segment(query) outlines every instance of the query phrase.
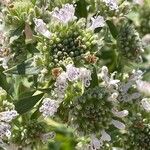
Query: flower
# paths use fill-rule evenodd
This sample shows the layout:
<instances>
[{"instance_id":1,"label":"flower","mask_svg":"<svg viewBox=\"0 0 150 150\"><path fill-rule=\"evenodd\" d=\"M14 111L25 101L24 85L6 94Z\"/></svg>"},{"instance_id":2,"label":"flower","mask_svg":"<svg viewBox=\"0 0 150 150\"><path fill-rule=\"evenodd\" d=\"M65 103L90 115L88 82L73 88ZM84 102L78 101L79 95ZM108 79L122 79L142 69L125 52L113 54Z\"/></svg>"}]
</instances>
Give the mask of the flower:
<instances>
[{"instance_id":1,"label":"flower","mask_svg":"<svg viewBox=\"0 0 150 150\"><path fill-rule=\"evenodd\" d=\"M125 124L124 124L121 122L117 120L114 120L113 118L112 123L116 128L123 130L124 128L125 130Z\"/></svg>"},{"instance_id":2,"label":"flower","mask_svg":"<svg viewBox=\"0 0 150 150\"><path fill-rule=\"evenodd\" d=\"M141 100L141 104L144 109L148 112L150 112L150 100L148 98L144 98Z\"/></svg>"},{"instance_id":3,"label":"flower","mask_svg":"<svg viewBox=\"0 0 150 150\"><path fill-rule=\"evenodd\" d=\"M103 144L98 138L94 137L91 138L90 146L91 150L96 150L100 149L100 148Z\"/></svg>"},{"instance_id":4,"label":"flower","mask_svg":"<svg viewBox=\"0 0 150 150\"><path fill-rule=\"evenodd\" d=\"M70 21L74 20L76 17L74 15L75 11L75 7L71 4L66 4L60 9L56 7L53 12L51 12L52 17L58 20L58 21L66 24L67 23Z\"/></svg>"},{"instance_id":5,"label":"flower","mask_svg":"<svg viewBox=\"0 0 150 150\"><path fill-rule=\"evenodd\" d=\"M65 94L65 90L67 89L68 85L67 76L66 72L62 72L56 79L55 86L55 92L56 92L58 97L61 98L63 98Z\"/></svg>"},{"instance_id":6,"label":"flower","mask_svg":"<svg viewBox=\"0 0 150 150\"><path fill-rule=\"evenodd\" d=\"M79 71L79 78L83 83L85 87L89 87L90 85L90 80L92 80L91 75L91 71L85 68L80 68Z\"/></svg>"},{"instance_id":7,"label":"flower","mask_svg":"<svg viewBox=\"0 0 150 150\"><path fill-rule=\"evenodd\" d=\"M51 116L50 117L54 115L56 113L59 106L59 103L55 100L53 100L49 98L45 98L42 103L42 105L39 109L40 112L42 112L42 115L45 117Z\"/></svg>"},{"instance_id":8,"label":"flower","mask_svg":"<svg viewBox=\"0 0 150 150\"><path fill-rule=\"evenodd\" d=\"M0 139L4 138L6 136L8 138L10 138L11 134L10 129L11 127L8 123L0 122Z\"/></svg>"},{"instance_id":9,"label":"flower","mask_svg":"<svg viewBox=\"0 0 150 150\"><path fill-rule=\"evenodd\" d=\"M115 72L110 75L112 76L109 76L108 69L106 66L103 66L101 70L100 76L104 82L104 83L108 88L112 89L112 87L115 87L117 90L118 87L118 83L121 81L119 80L114 79Z\"/></svg>"},{"instance_id":10,"label":"flower","mask_svg":"<svg viewBox=\"0 0 150 150\"><path fill-rule=\"evenodd\" d=\"M69 81L76 81L78 79L79 75L79 69L75 67L71 64L70 64L66 66L66 70L67 78Z\"/></svg>"},{"instance_id":11,"label":"flower","mask_svg":"<svg viewBox=\"0 0 150 150\"><path fill-rule=\"evenodd\" d=\"M46 25L42 19L40 19L34 18L33 20L36 26L35 27L35 31L50 39L51 35L51 32L47 29Z\"/></svg>"},{"instance_id":12,"label":"flower","mask_svg":"<svg viewBox=\"0 0 150 150\"><path fill-rule=\"evenodd\" d=\"M92 17L91 19L92 23L90 27L90 29L94 30L95 29L99 27L101 27L105 26L105 22L103 17L101 16L95 16L97 17Z\"/></svg>"},{"instance_id":13,"label":"flower","mask_svg":"<svg viewBox=\"0 0 150 150\"><path fill-rule=\"evenodd\" d=\"M111 10L118 10L118 5L116 0L103 0L104 3L105 1L105 3L110 9Z\"/></svg>"},{"instance_id":14,"label":"flower","mask_svg":"<svg viewBox=\"0 0 150 150\"><path fill-rule=\"evenodd\" d=\"M0 121L9 122L10 122L15 118L19 115L18 114L16 110L10 110L8 111L0 112Z\"/></svg>"},{"instance_id":15,"label":"flower","mask_svg":"<svg viewBox=\"0 0 150 150\"><path fill-rule=\"evenodd\" d=\"M41 135L41 139L44 143L48 141L50 139L54 139L56 135L56 133L54 132L47 132L49 133L45 133Z\"/></svg>"}]
</instances>

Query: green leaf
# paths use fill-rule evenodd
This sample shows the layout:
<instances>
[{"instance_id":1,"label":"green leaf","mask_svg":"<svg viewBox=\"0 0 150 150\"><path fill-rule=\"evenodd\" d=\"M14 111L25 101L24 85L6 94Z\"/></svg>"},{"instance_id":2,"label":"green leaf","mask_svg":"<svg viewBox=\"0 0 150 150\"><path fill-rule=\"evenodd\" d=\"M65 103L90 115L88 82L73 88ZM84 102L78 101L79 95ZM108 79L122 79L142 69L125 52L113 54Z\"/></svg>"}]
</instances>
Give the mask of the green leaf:
<instances>
[{"instance_id":1,"label":"green leaf","mask_svg":"<svg viewBox=\"0 0 150 150\"><path fill-rule=\"evenodd\" d=\"M44 93L43 93L33 96L28 97L21 99L15 103L15 108L18 113L21 114L25 113L33 108L38 101L43 97Z\"/></svg>"},{"instance_id":2,"label":"green leaf","mask_svg":"<svg viewBox=\"0 0 150 150\"><path fill-rule=\"evenodd\" d=\"M116 27L113 23L112 21L108 20L106 22L108 26L113 37L114 38L116 39L118 35L118 31Z\"/></svg>"},{"instance_id":3,"label":"green leaf","mask_svg":"<svg viewBox=\"0 0 150 150\"><path fill-rule=\"evenodd\" d=\"M83 18L81 17L86 18L87 18L88 14L87 9L88 3L84 0L79 0L76 4L76 8L75 15L79 18Z\"/></svg>"},{"instance_id":4,"label":"green leaf","mask_svg":"<svg viewBox=\"0 0 150 150\"><path fill-rule=\"evenodd\" d=\"M97 71L95 66L93 66L93 70L91 75L92 81L91 79L90 86L87 88L93 88L97 86L98 86L98 80Z\"/></svg>"},{"instance_id":5,"label":"green leaf","mask_svg":"<svg viewBox=\"0 0 150 150\"><path fill-rule=\"evenodd\" d=\"M1 87L8 92L9 88L9 86L7 82L5 74L3 72L4 70L1 66L0 69L0 87Z\"/></svg>"},{"instance_id":6,"label":"green leaf","mask_svg":"<svg viewBox=\"0 0 150 150\"><path fill-rule=\"evenodd\" d=\"M39 68L32 66L31 65L32 61L33 63L33 58L31 58L26 61L18 65L14 66L11 68L5 71L4 73L11 74L27 75L35 75L39 74Z\"/></svg>"}]
</instances>

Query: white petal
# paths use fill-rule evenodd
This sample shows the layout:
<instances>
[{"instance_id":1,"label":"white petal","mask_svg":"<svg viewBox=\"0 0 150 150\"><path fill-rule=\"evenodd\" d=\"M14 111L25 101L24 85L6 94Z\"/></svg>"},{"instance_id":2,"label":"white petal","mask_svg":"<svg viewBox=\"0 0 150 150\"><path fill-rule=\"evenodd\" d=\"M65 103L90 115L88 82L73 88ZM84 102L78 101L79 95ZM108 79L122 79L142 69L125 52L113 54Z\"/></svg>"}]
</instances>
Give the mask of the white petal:
<instances>
[{"instance_id":1,"label":"white petal","mask_svg":"<svg viewBox=\"0 0 150 150\"><path fill-rule=\"evenodd\" d=\"M125 129L125 124L117 120L112 120L112 124L117 128L122 130Z\"/></svg>"},{"instance_id":2,"label":"white petal","mask_svg":"<svg viewBox=\"0 0 150 150\"><path fill-rule=\"evenodd\" d=\"M127 110L119 111L117 111L113 109L112 112L114 115L120 118L127 116L129 113Z\"/></svg>"},{"instance_id":3,"label":"white petal","mask_svg":"<svg viewBox=\"0 0 150 150\"><path fill-rule=\"evenodd\" d=\"M147 98L143 98L145 99L142 99L141 103L143 107L146 111L150 112L150 100Z\"/></svg>"},{"instance_id":4,"label":"white petal","mask_svg":"<svg viewBox=\"0 0 150 150\"><path fill-rule=\"evenodd\" d=\"M103 130L101 133L102 134L101 139L103 141L111 141L111 139L110 135Z\"/></svg>"}]
</instances>

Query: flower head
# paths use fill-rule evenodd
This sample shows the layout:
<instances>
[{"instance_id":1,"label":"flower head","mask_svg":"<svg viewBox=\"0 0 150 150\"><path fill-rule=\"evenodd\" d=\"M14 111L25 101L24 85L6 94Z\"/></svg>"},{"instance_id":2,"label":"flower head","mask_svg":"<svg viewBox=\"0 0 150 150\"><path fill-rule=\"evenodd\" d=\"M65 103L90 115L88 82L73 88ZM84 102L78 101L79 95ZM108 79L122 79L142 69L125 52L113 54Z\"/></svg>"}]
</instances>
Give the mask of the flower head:
<instances>
[{"instance_id":1,"label":"flower head","mask_svg":"<svg viewBox=\"0 0 150 150\"><path fill-rule=\"evenodd\" d=\"M15 118L17 118L15 117L19 115L18 114L16 110L12 110L8 111L0 112L0 121L9 122L10 122Z\"/></svg>"},{"instance_id":2,"label":"flower head","mask_svg":"<svg viewBox=\"0 0 150 150\"><path fill-rule=\"evenodd\" d=\"M92 80L91 75L91 71L85 68L80 68L79 72L80 72L79 76L79 80L80 78L83 83L85 87L89 87L90 85L90 80Z\"/></svg>"},{"instance_id":3,"label":"flower head","mask_svg":"<svg viewBox=\"0 0 150 150\"><path fill-rule=\"evenodd\" d=\"M79 75L79 69L75 67L71 64L70 64L66 66L66 71L67 77L69 81L76 81L78 79Z\"/></svg>"},{"instance_id":4,"label":"flower head","mask_svg":"<svg viewBox=\"0 0 150 150\"><path fill-rule=\"evenodd\" d=\"M45 98L42 103L42 105L39 109L40 112L42 112L42 115L45 117L51 116L50 117L54 115L56 113L59 106L59 103L55 100L53 100L49 98Z\"/></svg>"},{"instance_id":5,"label":"flower head","mask_svg":"<svg viewBox=\"0 0 150 150\"><path fill-rule=\"evenodd\" d=\"M60 9L56 7L52 13L51 12L52 17L56 19L60 22L64 23L68 23L68 22L73 20L77 17L74 16L75 11L75 7L71 4L66 4Z\"/></svg>"},{"instance_id":6,"label":"flower head","mask_svg":"<svg viewBox=\"0 0 150 150\"><path fill-rule=\"evenodd\" d=\"M94 30L95 29L99 27L101 27L105 26L105 22L103 17L101 16L95 16L97 17L92 17L91 19L92 23L90 27L90 29Z\"/></svg>"},{"instance_id":7,"label":"flower head","mask_svg":"<svg viewBox=\"0 0 150 150\"><path fill-rule=\"evenodd\" d=\"M36 26L35 27L35 31L39 33L48 38L52 37L51 36L51 32L47 29L46 25L42 19L33 18L35 19L33 20Z\"/></svg>"},{"instance_id":8,"label":"flower head","mask_svg":"<svg viewBox=\"0 0 150 150\"><path fill-rule=\"evenodd\" d=\"M111 10L118 10L118 5L116 0L103 0L104 3L105 1L105 3L110 9Z\"/></svg>"}]
</instances>

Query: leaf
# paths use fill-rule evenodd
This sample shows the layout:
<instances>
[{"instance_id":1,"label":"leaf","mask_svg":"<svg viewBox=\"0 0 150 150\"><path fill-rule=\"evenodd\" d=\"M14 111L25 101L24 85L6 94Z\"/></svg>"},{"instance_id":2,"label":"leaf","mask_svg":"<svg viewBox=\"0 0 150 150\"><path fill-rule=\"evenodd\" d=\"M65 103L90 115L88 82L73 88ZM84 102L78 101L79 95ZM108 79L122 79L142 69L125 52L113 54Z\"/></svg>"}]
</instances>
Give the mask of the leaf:
<instances>
[{"instance_id":1,"label":"leaf","mask_svg":"<svg viewBox=\"0 0 150 150\"><path fill-rule=\"evenodd\" d=\"M75 15L79 18L83 18L81 17L87 18L88 14L87 9L87 5L88 3L84 0L79 0L76 4L76 8Z\"/></svg>"},{"instance_id":2,"label":"leaf","mask_svg":"<svg viewBox=\"0 0 150 150\"><path fill-rule=\"evenodd\" d=\"M108 20L106 22L109 27L111 33L114 39L115 38L116 39L118 35L118 31L116 27L113 23L112 21Z\"/></svg>"},{"instance_id":3,"label":"leaf","mask_svg":"<svg viewBox=\"0 0 150 150\"><path fill-rule=\"evenodd\" d=\"M5 90L8 92L9 88L9 86L7 82L5 74L2 72L4 71L2 67L0 67L0 86Z\"/></svg>"},{"instance_id":4,"label":"leaf","mask_svg":"<svg viewBox=\"0 0 150 150\"><path fill-rule=\"evenodd\" d=\"M31 0L32 4L35 5L37 0Z\"/></svg>"},{"instance_id":5,"label":"leaf","mask_svg":"<svg viewBox=\"0 0 150 150\"><path fill-rule=\"evenodd\" d=\"M25 23L25 30L24 30L26 38L25 40L27 44L30 43L34 42L33 41L33 33L31 28L29 24L27 23Z\"/></svg>"},{"instance_id":6,"label":"leaf","mask_svg":"<svg viewBox=\"0 0 150 150\"><path fill-rule=\"evenodd\" d=\"M11 68L5 71L4 73L11 74L28 75L35 75L39 74L39 70L40 72L39 68L32 66L31 65L32 61L33 63L33 58L31 58L22 63L18 65L14 66Z\"/></svg>"},{"instance_id":7,"label":"leaf","mask_svg":"<svg viewBox=\"0 0 150 150\"><path fill-rule=\"evenodd\" d=\"M88 90L89 88L93 88L97 86L98 86L98 80L97 71L95 66L93 66L93 70L91 76L92 80L90 82L90 87L89 85Z\"/></svg>"},{"instance_id":8,"label":"leaf","mask_svg":"<svg viewBox=\"0 0 150 150\"><path fill-rule=\"evenodd\" d=\"M15 103L15 108L18 113L21 114L25 113L33 108L38 101L43 97L44 93L43 93L33 96L28 97L21 99Z\"/></svg>"}]
</instances>

